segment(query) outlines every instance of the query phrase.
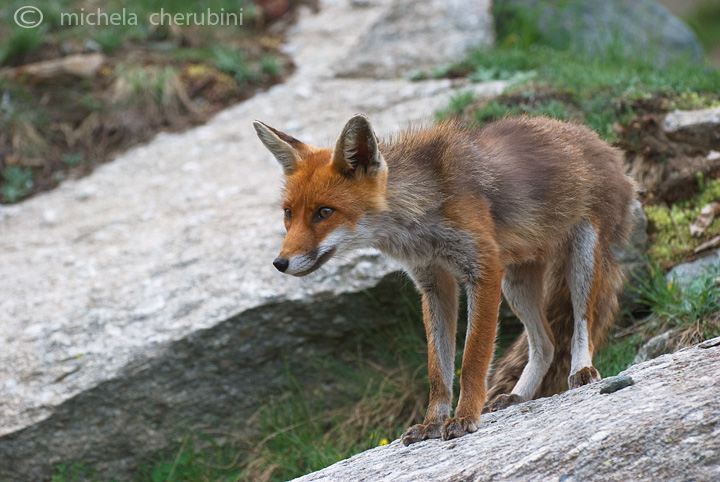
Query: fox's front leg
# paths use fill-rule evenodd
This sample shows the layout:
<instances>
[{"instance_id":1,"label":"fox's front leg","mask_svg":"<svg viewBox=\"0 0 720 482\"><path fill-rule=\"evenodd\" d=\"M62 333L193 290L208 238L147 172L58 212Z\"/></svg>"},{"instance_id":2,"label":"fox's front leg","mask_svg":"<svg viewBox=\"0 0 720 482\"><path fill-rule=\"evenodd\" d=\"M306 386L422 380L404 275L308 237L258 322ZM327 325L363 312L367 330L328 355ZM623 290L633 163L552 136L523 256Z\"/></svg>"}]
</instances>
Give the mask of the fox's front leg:
<instances>
[{"instance_id":1,"label":"fox's front leg","mask_svg":"<svg viewBox=\"0 0 720 482\"><path fill-rule=\"evenodd\" d=\"M414 269L411 274L422 296L423 315L428 345L428 367L430 387L429 403L424 422L408 429L402 436L402 441L405 445L432 438L441 438L443 423L449 418L452 400L452 389L454 373L455 339L457 318L458 288L454 277L445 269L437 267L426 267L419 269Z\"/></svg>"},{"instance_id":2,"label":"fox's front leg","mask_svg":"<svg viewBox=\"0 0 720 482\"><path fill-rule=\"evenodd\" d=\"M486 397L486 376L493 354L501 292L502 270L498 263L491 262L485 263L480 278L468 285L468 326L463 357L460 382L461 388L458 405L453 418L446 420L442 429L442 438L446 440L459 437L476 431L480 425L480 417Z\"/></svg>"}]
</instances>

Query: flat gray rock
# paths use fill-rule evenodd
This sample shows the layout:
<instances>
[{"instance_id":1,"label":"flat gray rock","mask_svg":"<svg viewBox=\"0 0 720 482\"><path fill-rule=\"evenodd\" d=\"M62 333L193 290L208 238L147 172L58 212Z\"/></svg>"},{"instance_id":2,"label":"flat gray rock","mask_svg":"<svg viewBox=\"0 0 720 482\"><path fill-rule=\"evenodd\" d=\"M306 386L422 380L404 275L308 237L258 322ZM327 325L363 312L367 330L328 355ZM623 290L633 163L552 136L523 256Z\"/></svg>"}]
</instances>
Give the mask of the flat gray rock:
<instances>
[{"instance_id":1,"label":"flat gray rock","mask_svg":"<svg viewBox=\"0 0 720 482\"><path fill-rule=\"evenodd\" d=\"M673 281L677 283L684 289L690 287L694 281L700 278L716 271L720 265L720 250L716 250L706 254L702 257L690 262L682 263L674 267L667 273L666 278L669 281Z\"/></svg>"},{"instance_id":2,"label":"flat gray rock","mask_svg":"<svg viewBox=\"0 0 720 482\"><path fill-rule=\"evenodd\" d=\"M393 275L399 267L374 251L361 251L330 262L325 270L303 280L279 274L271 265L284 235L279 199L282 177L280 167L256 138L250 122L258 118L307 142L330 145L350 116L361 111L371 118L379 134L395 131L409 122L431 118L434 110L445 106L457 87L448 80L413 83L400 80L336 79L332 70L389 4L371 3L361 19L349 2L330 1L318 15L305 14L290 34L288 48L299 68L287 82L223 112L206 125L180 134L162 134L146 145L132 149L82 180L65 182L57 189L0 211L0 480L39 480L48 477L54 463L78 459L97 468L99 477L125 477L143 457L162 448L188 426L199 423L216 424L249 416L282 378L285 358L299 364L304 357L325 353L364 322L369 325L391 322L373 309L364 289L391 307L397 305L398 288L409 283ZM499 95L504 82L465 86L481 95Z\"/></svg>"},{"instance_id":3,"label":"flat gray rock","mask_svg":"<svg viewBox=\"0 0 720 482\"><path fill-rule=\"evenodd\" d=\"M359 38L350 49L349 54L336 68L337 74L344 77L358 77L391 78L405 76L416 71L424 71L440 65L446 65L460 58L472 48L482 46L492 46L494 39L493 19L490 13L491 0L432 0L421 2L413 0L396 0L391 3L389 8L377 17L368 32ZM358 16L362 16L364 9L358 8Z\"/></svg>"},{"instance_id":4,"label":"flat gray rock","mask_svg":"<svg viewBox=\"0 0 720 482\"><path fill-rule=\"evenodd\" d=\"M667 114L663 122L663 128L671 139L677 141L692 144L702 149L720 149L720 107L715 108L686 111L675 111ZM707 161L715 161L717 164L717 156L713 159L708 157Z\"/></svg>"},{"instance_id":5,"label":"flat gray rock","mask_svg":"<svg viewBox=\"0 0 720 482\"><path fill-rule=\"evenodd\" d=\"M352 482L371 481L416 482L487 481L494 480L531 482L550 481L576 482L619 480L705 481L720 480L720 379L720 345L706 342L707 348L693 347L631 367L621 374L632 377L633 384L612 393L601 394L602 381L555 396L523 403L499 412L482 415L480 428L476 433L450 441L431 440L406 447L399 441L367 451L317 472L295 479L299 482Z\"/></svg>"}]
</instances>

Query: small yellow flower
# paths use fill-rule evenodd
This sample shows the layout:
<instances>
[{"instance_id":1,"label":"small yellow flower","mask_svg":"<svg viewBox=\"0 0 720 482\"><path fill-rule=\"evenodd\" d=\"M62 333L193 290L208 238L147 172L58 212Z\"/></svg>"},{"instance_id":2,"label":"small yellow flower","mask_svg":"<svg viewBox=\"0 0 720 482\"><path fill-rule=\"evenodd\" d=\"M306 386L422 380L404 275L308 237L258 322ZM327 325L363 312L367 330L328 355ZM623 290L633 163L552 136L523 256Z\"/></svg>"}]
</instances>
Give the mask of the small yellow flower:
<instances>
[{"instance_id":1,"label":"small yellow flower","mask_svg":"<svg viewBox=\"0 0 720 482\"><path fill-rule=\"evenodd\" d=\"M389 443L388 439L384 438L383 438L379 441L378 446L381 446L389 444Z\"/></svg>"},{"instance_id":2,"label":"small yellow flower","mask_svg":"<svg viewBox=\"0 0 720 482\"><path fill-rule=\"evenodd\" d=\"M456 375L460 375L461 373L461 369L456 369Z\"/></svg>"}]
</instances>

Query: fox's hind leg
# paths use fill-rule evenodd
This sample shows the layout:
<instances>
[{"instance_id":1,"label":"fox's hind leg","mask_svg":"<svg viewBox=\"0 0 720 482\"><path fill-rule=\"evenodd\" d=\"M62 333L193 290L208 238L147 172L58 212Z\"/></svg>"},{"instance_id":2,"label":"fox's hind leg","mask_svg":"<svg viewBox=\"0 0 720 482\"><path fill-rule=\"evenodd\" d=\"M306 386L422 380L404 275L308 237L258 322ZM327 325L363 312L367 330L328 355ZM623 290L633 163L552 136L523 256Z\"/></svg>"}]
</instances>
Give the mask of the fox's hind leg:
<instances>
[{"instance_id":1,"label":"fox's hind leg","mask_svg":"<svg viewBox=\"0 0 720 482\"><path fill-rule=\"evenodd\" d=\"M579 387L600 380L601 376L592 364L593 346L591 337L597 292L602 283L602 274L598 257L598 233L589 221L582 221L573 228L570 244L570 258L566 275L566 281L570 291L573 309L574 321L574 327L571 352L571 368L567 383L570 389Z\"/></svg>"},{"instance_id":2,"label":"fox's hind leg","mask_svg":"<svg viewBox=\"0 0 720 482\"><path fill-rule=\"evenodd\" d=\"M554 348L554 341L552 332L544 314L543 291L543 278L546 266L544 262L533 262L516 265L507 266L502 282L502 286L506 299L515 313L524 325L528 340L529 354L528 361L511 393L498 395L491 403L490 410L494 411L502 409L514 404L529 400L534 396L553 360Z\"/></svg>"}]
</instances>

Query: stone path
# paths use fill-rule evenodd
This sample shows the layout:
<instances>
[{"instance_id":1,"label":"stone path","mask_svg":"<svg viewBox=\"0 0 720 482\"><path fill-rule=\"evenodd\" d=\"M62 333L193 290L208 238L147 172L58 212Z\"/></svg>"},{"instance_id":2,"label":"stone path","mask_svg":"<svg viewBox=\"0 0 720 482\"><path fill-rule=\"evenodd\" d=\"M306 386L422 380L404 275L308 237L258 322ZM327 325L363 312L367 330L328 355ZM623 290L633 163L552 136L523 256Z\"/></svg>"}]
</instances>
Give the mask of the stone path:
<instances>
[{"instance_id":1,"label":"stone path","mask_svg":"<svg viewBox=\"0 0 720 482\"><path fill-rule=\"evenodd\" d=\"M117 473L118 463L129 470L139 457L164 445L171 425L180 419L193 420L192 406L207 415L225 416L245 407L239 402L254 393L253 367L278 358L277 354L312 340L318 330L337 331L337 337L353 329L354 321L341 310L350 294L375 286L397 267L373 251L361 252L330 263L324 271L302 280L281 275L270 266L284 234L278 202L282 171L256 138L250 123L256 117L309 143L330 144L350 115L361 111L370 117L380 135L400 128L409 121L427 119L459 89L493 97L503 90L502 82L459 86L446 79L412 83L396 76L407 72L408 51L394 65L392 51L378 57L381 66L368 70L376 78L362 76L369 55L367 38L381 26L401 22L397 29L418 57L437 63L432 53L461 52L471 44L488 43L492 37L488 1L369 2L326 1L318 15L304 14L290 35L287 49L299 67L289 81L221 113L206 125L181 134L162 134L145 146L132 149L86 178L65 183L57 189L14 206L0 207L0 477L12 480L47 475L48 464L70 458L105 463L109 474ZM442 27L447 15L462 15L454 45L444 48ZM316 324L306 329L297 309L305 309ZM382 36L393 37L395 30L383 26ZM210 372L215 373L218 386L209 386ZM412 32L413 21L426 30ZM317 299L336 300L320 306ZM116 448L102 452L107 443ZM404 7L406 19L397 14Z\"/></svg>"}]
</instances>

